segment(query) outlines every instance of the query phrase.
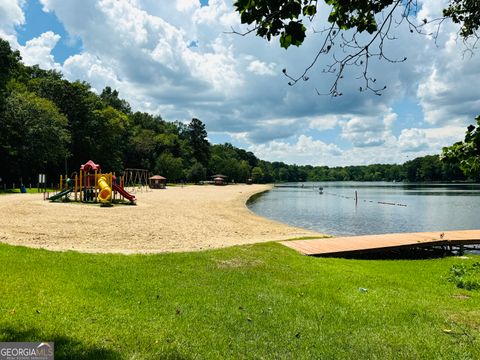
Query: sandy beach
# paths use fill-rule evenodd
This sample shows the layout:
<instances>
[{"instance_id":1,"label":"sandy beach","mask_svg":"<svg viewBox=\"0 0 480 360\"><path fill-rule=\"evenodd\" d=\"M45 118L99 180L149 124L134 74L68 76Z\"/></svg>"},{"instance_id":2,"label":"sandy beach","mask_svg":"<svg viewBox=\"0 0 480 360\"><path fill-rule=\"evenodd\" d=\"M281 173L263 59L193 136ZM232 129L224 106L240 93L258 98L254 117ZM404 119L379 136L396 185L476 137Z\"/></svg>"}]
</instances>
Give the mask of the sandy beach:
<instances>
[{"instance_id":1,"label":"sandy beach","mask_svg":"<svg viewBox=\"0 0 480 360\"><path fill-rule=\"evenodd\" d=\"M321 236L321 234L266 219L252 213L244 204L251 195L270 189L269 185L230 185L225 187L209 186L199 186L169 187L163 190L154 190L136 193L137 206L124 206L120 205L109 208L103 208L98 205L88 205L76 203L53 203L43 200L42 194L16 194L0 196L0 242L58 251L73 250L83 252L122 253L127 254L190 251L194 251L306 236Z\"/></svg>"}]
</instances>

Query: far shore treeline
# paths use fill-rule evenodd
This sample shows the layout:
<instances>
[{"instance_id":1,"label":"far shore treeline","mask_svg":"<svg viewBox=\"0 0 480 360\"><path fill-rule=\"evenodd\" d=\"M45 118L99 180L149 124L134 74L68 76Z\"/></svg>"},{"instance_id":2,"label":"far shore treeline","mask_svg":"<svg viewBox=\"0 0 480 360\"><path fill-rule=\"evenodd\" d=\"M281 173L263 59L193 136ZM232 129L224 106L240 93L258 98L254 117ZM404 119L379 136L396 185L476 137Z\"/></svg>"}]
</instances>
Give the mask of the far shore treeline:
<instances>
[{"instance_id":1,"label":"far shore treeline","mask_svg":"<svg viewBox=\"0 0 480 360\"><path fill-rule=\"evenodd\" d=\"M377 165L340 167L287 165L281 162L269 162L258 159L253 153L235 147L229 143L212 145L208 141L205 126L199 119L193 119L188 123L164 121L161 116L140 112L133 112L128 102L120 98L117 91L107 87L98 95L94 93L88 83L79 81L71 82L64 79L61 73L22 64L19 51L12 51L8 42L0 39L0 177L4 185L19 182L35 184L39 173L46 173L49 181L55 182L59 174L71 174L89 159L101 164L104 171L113 171L119 174L126 168L141 168L165 176L169 182L187 181L196 182L207 179L210 175L220 173L228 176L229 181L244 182L250 178L259 183L282 181L328 181L343 180L376 181L467 181L457 164L445 164L435 155L410 160L401 165Z\"/></svg>"}]
</instances>

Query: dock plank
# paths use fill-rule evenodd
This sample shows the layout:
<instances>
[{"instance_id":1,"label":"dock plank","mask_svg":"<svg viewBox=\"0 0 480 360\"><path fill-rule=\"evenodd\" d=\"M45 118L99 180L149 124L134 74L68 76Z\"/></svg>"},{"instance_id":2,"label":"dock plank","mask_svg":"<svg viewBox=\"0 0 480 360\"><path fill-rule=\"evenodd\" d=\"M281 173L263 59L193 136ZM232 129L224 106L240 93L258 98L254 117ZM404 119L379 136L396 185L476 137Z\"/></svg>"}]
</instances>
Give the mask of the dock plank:
<instances>
[{"instance_id":1,"label":"dock plank","mask_svg":"<svg viewBox=\"0 0 480 360\"><path fill-rule=\"evenodd\" d=\"M282 244L306 255L323 256L342 255L379 250L389 250L412 247L442 245L465 245L480 244L480 230L460 230L458 231L447 231L429 232L388 234L325 238L320 239L308 240L281 241Z\"/></svg>"}]
</instances>

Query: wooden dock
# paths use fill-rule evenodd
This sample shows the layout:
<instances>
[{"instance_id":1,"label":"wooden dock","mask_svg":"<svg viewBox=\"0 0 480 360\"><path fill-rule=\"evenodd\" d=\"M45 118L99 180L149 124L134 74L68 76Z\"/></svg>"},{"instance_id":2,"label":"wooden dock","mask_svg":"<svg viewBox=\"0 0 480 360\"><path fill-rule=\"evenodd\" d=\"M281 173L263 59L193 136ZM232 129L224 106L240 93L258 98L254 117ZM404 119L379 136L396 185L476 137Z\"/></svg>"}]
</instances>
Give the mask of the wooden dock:
<instances>
[{"instance_id":1,"label":"wooden dock","mask_svg":"<svg viewBox=\"0 0 480 360\"><path fill-rule=\"evenodd\" d=\"M480 244L480 230L462 230L460 231L406 233L375 235L344 237L338 237L309 240L303 240L283 241L280 243L303 254L313 256L343 256L361 253L408 248L436 246L460 246Z\"/></svg>"}]
</instances>

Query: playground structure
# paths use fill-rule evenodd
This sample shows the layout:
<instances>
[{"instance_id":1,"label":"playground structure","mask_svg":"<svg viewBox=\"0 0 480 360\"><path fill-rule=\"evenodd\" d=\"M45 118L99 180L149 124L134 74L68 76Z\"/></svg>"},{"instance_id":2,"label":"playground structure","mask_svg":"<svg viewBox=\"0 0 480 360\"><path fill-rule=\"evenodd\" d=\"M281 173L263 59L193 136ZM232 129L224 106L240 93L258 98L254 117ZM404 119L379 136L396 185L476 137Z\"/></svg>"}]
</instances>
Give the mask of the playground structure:
<instances>
[{"instance_id":1,"label":"playground structure","mask_svg":"<svg viewBox=\"0 0 480 360\"><path fill-rule=\"evenodd\" d=\"M91 159L86 163L81 165L79 173L72 178L67 178L60 175L60 192L47 198L51 201L60 201L69 200L90 203L94 203L98 202L102 205L107 206L117 202L122 202L125 198L131 204L135 204L136 197L124 189L124 177L117 177L112 173L102 173L100 165L94 163Z\"/></svg>"}]
</instances>

